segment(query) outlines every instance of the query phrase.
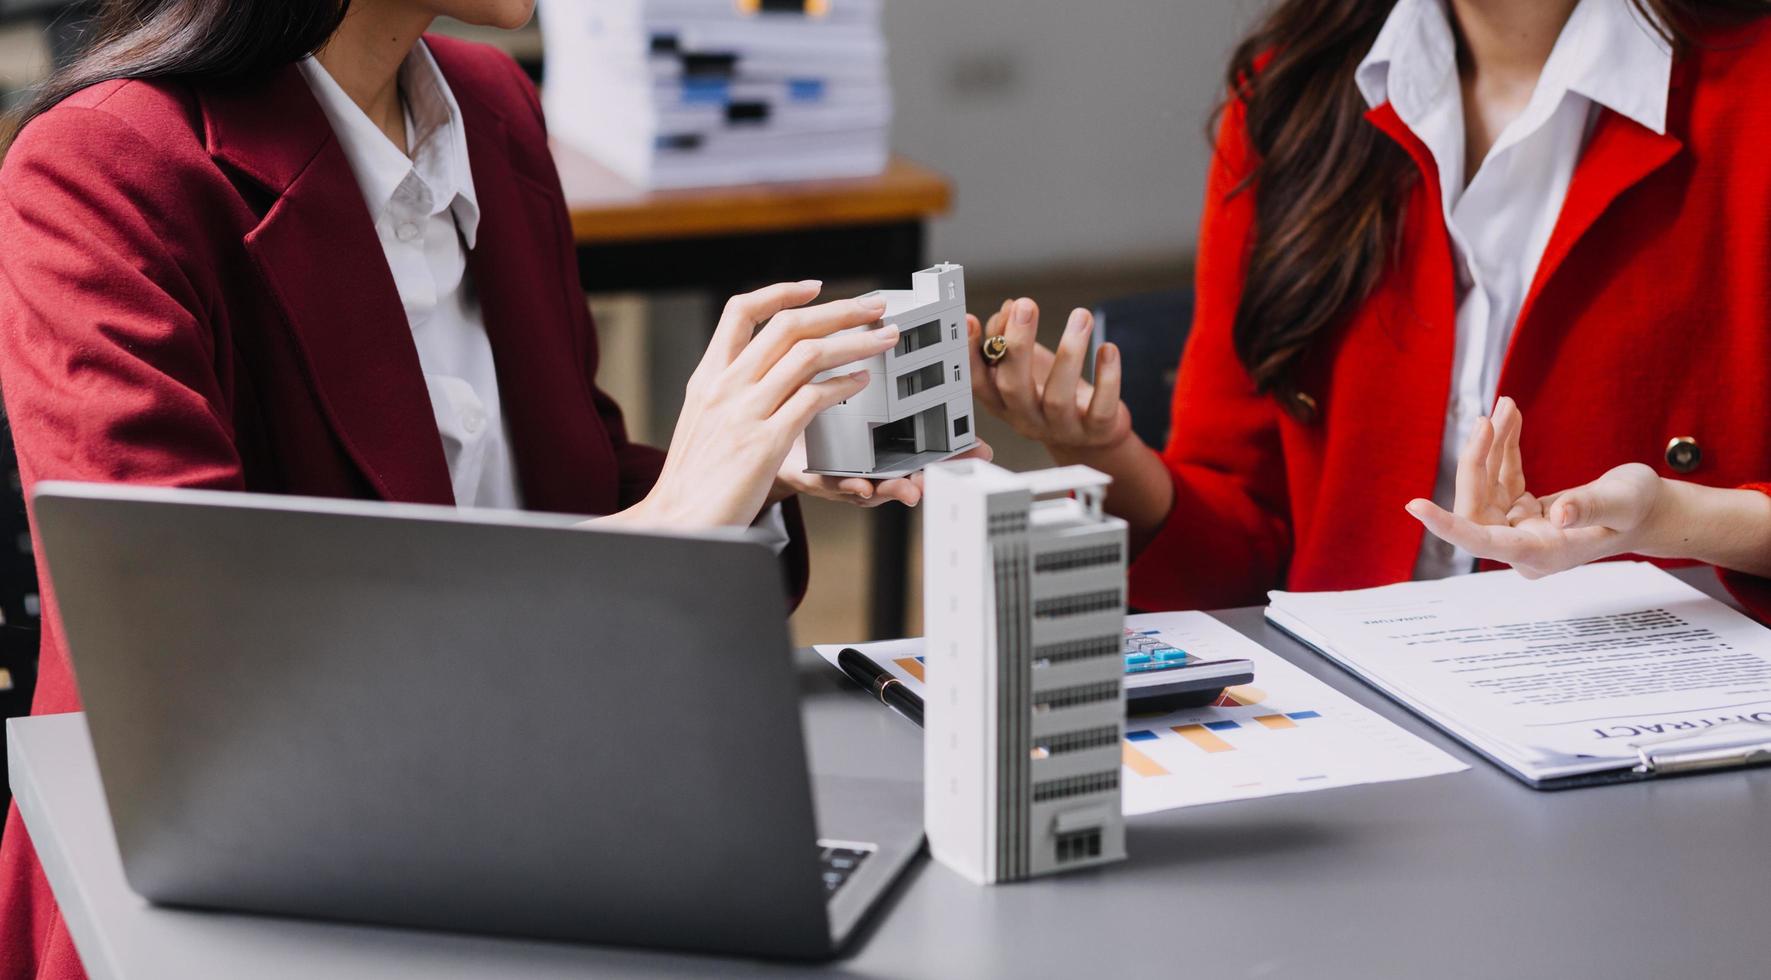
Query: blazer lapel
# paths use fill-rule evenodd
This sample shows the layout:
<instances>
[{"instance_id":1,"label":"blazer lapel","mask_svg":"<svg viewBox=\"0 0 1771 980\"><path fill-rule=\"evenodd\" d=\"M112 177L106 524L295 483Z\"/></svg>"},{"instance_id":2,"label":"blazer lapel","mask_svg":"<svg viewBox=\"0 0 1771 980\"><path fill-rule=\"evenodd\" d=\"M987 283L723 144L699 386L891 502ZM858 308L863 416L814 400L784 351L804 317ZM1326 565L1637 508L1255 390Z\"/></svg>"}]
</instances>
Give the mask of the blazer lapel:
<instances>
[{"instance_id":1,"label":"blazer lapel","mask_svg":"<svg viewBox=\"0 0 1771 980\"><path fill-rule=\"evenodd\" d=\"M1626 117L1609 110L1603 110L1587 146L1575 168L1560 213L1521 308L1513 336L1515 340L1530 321L1530 315L1537 300L1571 252L1615 200L1672 160L1682 150L1683 142L1671 133L1670 104L1668 134L1659 134Z\"/></svg>"},{"instance_id":2,"label":"blazer lapel","mask_svg":"<svg viewBox=\"0 0 1771 980\"><path fill-rule=\"evenodd\" d=\"M619 467L610 438L591 398L595 353L561 196L548 159L546 173L535 173L534 149L517 145L498 109L486 102L452 65L449 53L434 45L432 50L460 105L468 144L469 162L481 214L475 248L469 254L469 267L494 357L502 411L515 459L525 508L570 513L608 513L618 509Z\"/></svg>"},{"instance_id":3,"label":"blazer lapel","mask_svg":"<svg viewBox=\"0 0 1771 980\"><path fill-rule=\"evenodd\" d=\"M297 68L292 64L258 85L204 92L202 100L211 155L256 181L277 196L261 223L245 236L244 245L284 315L306 363L317 398L349 455L383 499L452 505L453 490L423 374L404 309L355 179L329 124Z\"/></svg>"}]
</instances>

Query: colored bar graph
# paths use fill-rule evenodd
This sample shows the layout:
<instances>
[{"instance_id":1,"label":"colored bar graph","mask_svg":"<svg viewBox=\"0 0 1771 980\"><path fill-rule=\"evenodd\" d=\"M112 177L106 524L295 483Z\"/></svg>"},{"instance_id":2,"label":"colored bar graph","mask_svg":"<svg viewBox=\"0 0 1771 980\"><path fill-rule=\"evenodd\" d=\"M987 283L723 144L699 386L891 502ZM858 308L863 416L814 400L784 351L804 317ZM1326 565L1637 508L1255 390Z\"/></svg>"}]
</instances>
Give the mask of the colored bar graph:
<instances>
[{"instance_id":1,"label":"colored bar graph","mask_svg":"<svg viewBox=\"0 0 1771 980\"><path fill-rule=\"evenodd\" d=\"M1254 720L1269 729L1279 730L1296 728L1297 724L1287 716L1280 714L1257 716Z\"/></svg>"},{"instance_id":2,"label":"colored bar graph","mask_svg":"<svg viewBox=\"0 0 1771 980\"><path fill-rule=\"evenodd\" d=\"M1204 722L1206 728L1213 731L1225 731L1239 729L1241 726L1235 720L1219 720L1219 721Z\"/></svg>"},{"instance_id":3,"label":"colored bar graph","mask_svg":"<svg viewBox=\"0 0 1771 980\"><path fill-rule=\"evenodd\" d=\"M1307 710L1305 711L1291 712L1287 713L1287 717L1294 720L1302 720L1320 718L1320 714L1313 710Z\"/></svg>"},{"instance_id":4,"label":"colored bar graph","mask_svg":"<svg viewBox=\"0 0 1771 980\"><path fill-rule=\"evenodd\" d=\"M1233 746L1199 723L1173 727L1173 731L1202 750L1211 753L1235 750Z\"/></svg>"},{"instance_id":5,"label":"colored bar graph","mask_svg":"<svg viewBox=\"0 0 1771 980\"><path fill-rule=\"evenodd\" d=\"M1168 771L1147 755L1127 742L1122 745L1122 758L1124 766L1140 776L1151 777L1169 775Z\"/></svg>"},{"instance_id":6,"label":"colored bar graph","mask_svg":"<svg viewBox=\"0 0 1771 980\"><path fill-rule=\"evenodd\" d=\"M1126 732L1125 737L1126 740L1135 742L1144 741L1152 741L1158 738L1157 733L1147 730L1134 730Z\"/></svg>"},{"instance_id":7,"label":"colored bar graph","mask_svg":"<svg viewBox=\"0 0 1771 980\"><path fill-rule=\"evenodd\" d=\"M895 663L908 674L919 681L925 681L924 670L924 665L921 657L906 657L895 659Z\"/></svg>"}]
</instances>

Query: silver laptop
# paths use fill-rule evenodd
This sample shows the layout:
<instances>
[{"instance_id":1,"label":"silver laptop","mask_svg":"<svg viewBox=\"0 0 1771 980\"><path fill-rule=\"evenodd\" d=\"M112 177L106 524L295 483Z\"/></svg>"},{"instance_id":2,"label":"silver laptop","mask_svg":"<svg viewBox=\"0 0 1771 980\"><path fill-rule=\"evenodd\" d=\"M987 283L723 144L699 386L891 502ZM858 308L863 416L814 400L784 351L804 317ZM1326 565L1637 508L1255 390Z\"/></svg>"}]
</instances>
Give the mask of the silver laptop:
<instances>
[{"instance_id":1,"label":"silver laptop","mask_svg":"<svg viewBox=\"0 0 1771 980\"><path fill-rule=\"evenodd\" d=\"M742 534L682 536L571 529L565 517L113 485L41 484L34 506L129 884L153 902L450 930L794 958L833 956L921 845L921 787L914 781L810 774L777 556Z\"/></svg>"}]
</instances>

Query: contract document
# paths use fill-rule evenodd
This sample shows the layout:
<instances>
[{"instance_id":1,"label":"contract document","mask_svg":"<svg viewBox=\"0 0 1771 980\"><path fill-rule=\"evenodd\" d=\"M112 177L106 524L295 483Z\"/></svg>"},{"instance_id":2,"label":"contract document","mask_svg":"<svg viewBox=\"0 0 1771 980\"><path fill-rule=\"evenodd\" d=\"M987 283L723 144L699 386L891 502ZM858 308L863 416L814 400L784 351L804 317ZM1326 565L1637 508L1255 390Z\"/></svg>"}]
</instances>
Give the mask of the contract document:
<instances>
[{"instance_id":1,"label":"contract document","mask_svg":"<svg viewBox=\"0 0 1771 980\"><path fill-rule=\"evenodd\" d=\"M1650 564L1609 561L1533 581L1504 570L1340 593L1271 593L1267 619L1536 787L1544 788L1650 776L1669 770L1771 762L1771 630Z\"/></svg>"}]
</instances>

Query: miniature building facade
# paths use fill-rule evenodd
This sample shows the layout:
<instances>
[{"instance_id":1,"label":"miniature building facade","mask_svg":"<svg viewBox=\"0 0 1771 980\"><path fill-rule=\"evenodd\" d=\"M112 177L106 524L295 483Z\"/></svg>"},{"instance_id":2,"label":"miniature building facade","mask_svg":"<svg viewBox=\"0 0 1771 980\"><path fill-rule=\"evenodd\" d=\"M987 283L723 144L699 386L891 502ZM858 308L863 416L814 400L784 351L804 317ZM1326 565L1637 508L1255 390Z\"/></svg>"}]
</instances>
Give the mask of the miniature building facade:
<instances>
[{"instance_id":1,"label":"miniature building facade","mask_svg":"<svg viewBox=\"0 0 1771 980\"><path fill-rule=\"evenodd\" d=\"M1123 859L1125 851L1120 789L1124 704L1122 683L1126 536L1125 522L1101 512L1109 477L1081 465L1018 475L977 459L935 465L926 471L924 504L925 672L925 829L935 858L981 884L1013 880Z\"/></svg>"},{"instance_id":2,"label":"miniature building facade","mask_svg":"<svg viewBox=\"0 0 1771 980\"><path fill-rule=\"evenodd\" d=\"M911 289L877 291L888 303L881 322L901 330L898 345L883 354L821 374L816 381L866 368L870 376L868 387L848 400L819 414L806 430L807 472L882 478L907 475L972 447L976 441L972 403L963 270L959 265L943 264L913 274Z\"/></svg>"}]
</instances>

